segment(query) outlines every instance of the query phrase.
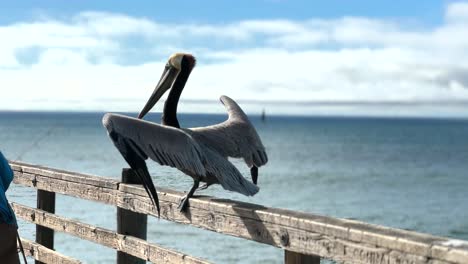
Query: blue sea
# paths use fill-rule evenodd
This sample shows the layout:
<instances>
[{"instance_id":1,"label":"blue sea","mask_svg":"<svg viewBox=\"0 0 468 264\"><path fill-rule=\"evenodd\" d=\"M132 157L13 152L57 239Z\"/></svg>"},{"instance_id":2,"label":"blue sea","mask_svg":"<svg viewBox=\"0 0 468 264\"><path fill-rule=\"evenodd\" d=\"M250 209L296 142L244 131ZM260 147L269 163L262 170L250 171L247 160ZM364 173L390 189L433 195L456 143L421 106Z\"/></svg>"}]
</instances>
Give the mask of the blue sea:
<instances>
[{"instance_id":1,"label":"blue sea","mask_svg":"<svg viewBox=\"0 0 468 264\"><path fill-rule=\"evenodd\" d=\"M468 240L468 119L331 117L267 116L265 123L257 116L250 116L269 153L269 163L259 171L260 192L251 198L225 191L220 186L213 186L199 193L265 205L336 217L356 219L371 223L448 237ZM0 112L0 149L9 159L119 179L122 168L127 166L111 142L101 124L102 113L4 112ZM148 239L152 242L218 263L282 263L283 251L274 247L169 222L150 217L148 223ZM116 209L110 206L82 200L57 194L57 214L111 229L116 229ZM57 233L55 249L63 254L77 258L87 263L114 263L116 256L116 251L63 234ZM151 163L150 170L156 185L186 191L191 187L191 179L176 170ZM181 126L192 127L212 124L226 120L226 115L179 114ZM11 201L35 207L35 190L15 185L6 193ZM34 240L34 226L20 220L20 234ZM242 162L234 162L247 177L249 171ZM160 114L151 114L148 119L159 122Z\"/></svg>"}]
</instances>

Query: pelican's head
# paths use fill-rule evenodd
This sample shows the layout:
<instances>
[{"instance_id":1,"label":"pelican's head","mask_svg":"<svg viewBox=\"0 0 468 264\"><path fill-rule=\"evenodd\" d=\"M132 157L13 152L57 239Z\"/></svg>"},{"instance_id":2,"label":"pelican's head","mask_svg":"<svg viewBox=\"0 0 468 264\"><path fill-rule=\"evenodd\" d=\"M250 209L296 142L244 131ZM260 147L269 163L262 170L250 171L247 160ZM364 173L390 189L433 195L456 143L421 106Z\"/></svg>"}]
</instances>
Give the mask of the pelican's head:
<instances>
[{"instance_id":1,"label":"pelican's head","mask_svg":"<svg viewBox=\"0 0 468 264\"><path fill-rule=\"evenodd\" d=\"M175 53L170 56L168 62L166 63L174 67L179 70L183 69L182 68L182 67L186 67L190 70L192 70L196 63L196 59L195 58L192 54L186 53Z\"/></svg>"},{"instance_id":2,"label":"pelican's head","mask_svg":"<svg viewBox=\"0 0 468 264\"><path fill-rule=\"evenodd\" d=\"M175 53L170 56L168 61L165 66L165 68L160 79L153 92L146 104L138 116L141 120L152 108L158 101L167 90L169 90L180 72L183 71L188 71L189 73L195 67L196 61L195 57L193 55L186 53Z\"/></svg>"}]
</instances>

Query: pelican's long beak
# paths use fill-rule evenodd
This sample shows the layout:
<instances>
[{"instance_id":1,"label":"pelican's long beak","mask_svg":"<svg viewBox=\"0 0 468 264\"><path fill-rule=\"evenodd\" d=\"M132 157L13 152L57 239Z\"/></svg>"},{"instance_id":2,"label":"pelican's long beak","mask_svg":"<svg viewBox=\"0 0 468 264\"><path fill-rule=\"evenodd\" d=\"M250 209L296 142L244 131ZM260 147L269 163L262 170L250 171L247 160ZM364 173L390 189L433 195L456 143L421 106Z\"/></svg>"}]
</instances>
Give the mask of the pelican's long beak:
<instances>
[{"instance_id":1,"label":"pelican's long beak","mask_svg":"<svg viewBox=\"0 0 468 264\"><path fill-rule=\"evenodd\" d=\"M166 67L161 77L152 94L144 107L141 111L138 116L139 119L143 118L153 107L167 90L171 88L171 86L175 79L177 75L178 71L177 69L171 66L166 66Z\"/></svg>"}]
</instances>

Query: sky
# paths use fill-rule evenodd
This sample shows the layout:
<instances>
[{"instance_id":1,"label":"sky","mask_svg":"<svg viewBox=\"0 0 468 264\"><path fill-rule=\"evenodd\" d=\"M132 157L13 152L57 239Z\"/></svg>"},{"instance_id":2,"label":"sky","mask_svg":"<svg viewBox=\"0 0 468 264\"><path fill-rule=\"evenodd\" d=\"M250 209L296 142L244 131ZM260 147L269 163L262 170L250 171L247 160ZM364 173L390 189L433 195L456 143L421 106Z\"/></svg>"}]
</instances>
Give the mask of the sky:
<instances>
[{"instance_id":1,"label":"sky","mask_svg":"<svg viewBox=\"0 0 468 264\"><path fill-rule=\"evenodd\" d=\"M191 52L198 60L182 95L181 112L212 112L225 111L217 101L220 95L227 95L238 101L251 112L258 112L264 108L273 113L326 114L371 113L377 115L427 115L468 116L468 6L468 1L374 1L368 0L346 1L290 1L286 0L234 1L50 1L3 1L0 7L0 110L95 111L139 111L153 90L170 55L175 52ZM163 104L158 104L154 111L161 111Z\"/></svg>"}]
</instances>

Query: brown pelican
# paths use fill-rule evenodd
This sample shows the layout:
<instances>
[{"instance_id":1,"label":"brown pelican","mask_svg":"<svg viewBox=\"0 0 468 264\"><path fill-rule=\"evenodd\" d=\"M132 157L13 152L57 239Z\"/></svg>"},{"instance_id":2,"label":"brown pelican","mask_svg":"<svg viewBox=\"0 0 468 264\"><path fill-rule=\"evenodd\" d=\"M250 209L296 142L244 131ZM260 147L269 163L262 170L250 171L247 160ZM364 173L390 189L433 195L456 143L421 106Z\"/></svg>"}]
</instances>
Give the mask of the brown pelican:
<instances>
[{"instance_id":1,"label":"brown pelican","mask_svg":"<svg viewBox=\"0 0 468 264\"><path fill-rule=\"evenodd\" d=\"M137 118L108 113L103 118L103 123L116 147L130 166L142 180L144 186L159 214L160 210L156 191L146 165L145 160L149 158L160 164L176 168L193 178L194 183L191 189L181 201L178 207L181 211L185 210L189 199L198 188L201 181L207 183L200 188L205 188L215 183L221 184L224 189L241 193L248 196L252 196L258 192L257 182L258 168L267 163L268 158L263 145L255 129L244 112L235 101L226 96L221 96L220 100L228 112L228 120L212 126L192 128L180 128L177 116L177 107L180 96L190 74L196 63L195 59L191 54L177 53L169 58L160 80L150 98ZM162 118L162 124L153 123L141 119L149 112L165 92L171 90L165 103ZM251 169L251 176L254 184L244 178L235 166L227 159L228 157L243 158L245 162Z\"/></svg>"}]
</instances>

